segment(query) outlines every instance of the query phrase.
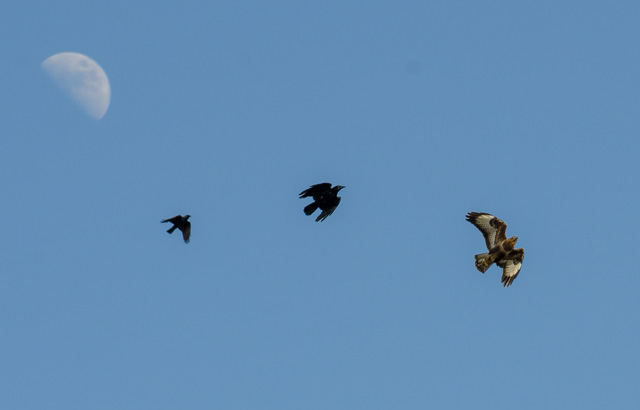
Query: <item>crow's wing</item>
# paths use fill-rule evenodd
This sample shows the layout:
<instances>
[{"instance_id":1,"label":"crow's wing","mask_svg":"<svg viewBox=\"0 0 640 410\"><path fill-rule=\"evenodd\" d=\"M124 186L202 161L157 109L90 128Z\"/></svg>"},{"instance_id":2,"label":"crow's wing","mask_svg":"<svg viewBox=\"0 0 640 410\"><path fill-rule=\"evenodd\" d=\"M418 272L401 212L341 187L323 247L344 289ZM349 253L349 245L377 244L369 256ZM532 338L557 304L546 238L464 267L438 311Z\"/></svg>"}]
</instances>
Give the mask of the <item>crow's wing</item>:
<instances>
[{"instance_id":1,"label":"crow's wing","mask_svg":"<svg viewBox=\"0 0 640 410\"><path fill-rule=\"evenodd\" d=\"M336 199L335 205L328 208L323 208L321 214L316 218L316 222L321 221L323 221L329 216L333 213L338 206L342 198L338 197Z\"/></svg>"},{"instance_id":2,"label":"crow's wing","mask_svg":"<svg viewBox=\"0 0 640 410\"><path fill-rule=\"evenodd\" d=\"M171 218L167 219L161 221L161 223L165 223L170 222L175 224L180 223L178 222L182 220L182 216L180 215L178 215Z\"/></svg>"},{"instance_id":3,"label":"crow's wing","mask_svg":"<svg viewBox=\"0 0 640 410\"><path fill-rule=\"evenodd\" d=\"M316 184L305 190L299 194L301 198L312 196L316 199L331 189L331 183L319 183L321 184Z\"/></svg>"},{"instance_id":4,"label":"crow's wing","mask_svg":"<svg viewBox=\"0 0 640 410\"><path fill-rule=\"evenodd\" d=\"M188 221L186 221L184 226L181 228L180 228L182 232L184 241L185 243L189 243L190 241L191 227L191 223Z\"/></svg>"}]
</instances>

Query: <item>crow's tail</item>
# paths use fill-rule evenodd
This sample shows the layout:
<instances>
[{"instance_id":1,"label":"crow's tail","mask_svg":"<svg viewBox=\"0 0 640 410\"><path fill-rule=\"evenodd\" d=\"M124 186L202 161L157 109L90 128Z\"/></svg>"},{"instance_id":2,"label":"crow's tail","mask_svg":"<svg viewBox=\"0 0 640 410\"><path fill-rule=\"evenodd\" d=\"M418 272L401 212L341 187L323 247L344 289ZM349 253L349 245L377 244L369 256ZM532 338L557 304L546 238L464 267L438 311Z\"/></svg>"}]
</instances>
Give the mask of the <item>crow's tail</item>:
<instances>
[{"instance_id":1,"label":"crow's tail","mask_svg":"<svg viewBox=\"0 0 640 410\"><path fill-rule=\"evenodd\" d=\"M304 208L304 212L306 215L310 215L318 209L318 204L315 202L312 203L308 205Z\"/></svg>"}]
</instances>

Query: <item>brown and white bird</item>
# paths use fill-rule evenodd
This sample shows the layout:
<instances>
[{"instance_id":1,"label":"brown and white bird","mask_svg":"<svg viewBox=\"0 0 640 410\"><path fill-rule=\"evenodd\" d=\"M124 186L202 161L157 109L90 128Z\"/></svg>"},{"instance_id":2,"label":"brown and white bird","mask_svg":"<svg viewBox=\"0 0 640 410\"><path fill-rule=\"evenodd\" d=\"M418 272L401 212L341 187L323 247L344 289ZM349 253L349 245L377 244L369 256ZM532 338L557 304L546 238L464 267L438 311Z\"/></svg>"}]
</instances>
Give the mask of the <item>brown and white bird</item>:
<instances>
[{"instance_id":1,"label":"brown and white bird","mask_svg":"<svg viewBox=\"0 0 640 410\"><path fill-rule=\"evenodd\" d=\"M314 201L303 209L306 215L312 215L319 207L322 211L316 219L316 222L323 221L335 211L341 201L341 197L337 196L338 192L345 187L340 185L337 185L332 188L331 183L321 183L312 186L299 194L300 198L313 197Z\"/></svg>"},{"instance_id":2,"label":"brown and white bird","mask_svg":"<svg viewBox=\"0 0 640 410\"><path fill-rule=\"evenodd\" d=\"M503 269L502 284L506 287L510 286L520 272L524 256L524 249L514 249L518 238L517 236L507 239L506 234L507 224L503 221L496 217L487 213L469 212L465 219L470 222L478 228L482 233L485 239L486 245L489 252L475 255L475 265L478 271L484 273L494 263Z\"/></svg>"},{"instance_id":3,"label":"brown and white bird","mask_svg":"<svg viewBox=\"0 0 640 410\"><path fill-rule=\"evenodd\" d=\"M178 215L171 218L160 221L163 223L169 222L174 224L167 232L171 235L175 229L179 229L182 232L184 241L185 243L189 243L190 239L191 228L191 224L188 220L190 217L190 215L181 216L183 215Z\"/></svg>"}]
</instances>

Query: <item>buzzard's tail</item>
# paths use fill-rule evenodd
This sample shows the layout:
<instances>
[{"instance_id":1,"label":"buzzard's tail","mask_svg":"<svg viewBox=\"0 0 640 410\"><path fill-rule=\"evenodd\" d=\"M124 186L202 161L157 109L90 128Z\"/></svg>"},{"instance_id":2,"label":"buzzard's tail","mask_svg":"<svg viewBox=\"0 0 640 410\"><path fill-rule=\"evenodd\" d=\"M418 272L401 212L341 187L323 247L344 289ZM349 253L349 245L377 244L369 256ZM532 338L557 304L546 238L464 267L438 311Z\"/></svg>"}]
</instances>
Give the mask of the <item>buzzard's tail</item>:
<instances>
[{"instance_id":1,"label":"buzzard's tail","mask_svg":"<svg viewBox=\"0 0 640 410\"><path fill-rule=\"evenodd\" d=\"M475 255L475 265L478 271L485 273L491 265L492 263L489 258L489 253L485 253L481 254Z\"/></svg>"},{"instance_id":2,"label":"buzzard's tail","mask_svg":"<svg viewBox=\"0 0 640 410\"><path fill-rule=\"evenodd\" d=\"M174 233L173 232L177 227L175 224L173 227L166 231L170 234Z\"/></svg>"},{"instance_id":3,"label":"buzzard's tail","mask_svg":"<svg viewBox=\"0 0 640 410\"><path fill-rule=\"evenodd\" d=\"M306 215L310 215L315 212L318 208L318 206L317 202L314 202L308 205L304 208L304 212Z\"/></svg>"}]
</instances>

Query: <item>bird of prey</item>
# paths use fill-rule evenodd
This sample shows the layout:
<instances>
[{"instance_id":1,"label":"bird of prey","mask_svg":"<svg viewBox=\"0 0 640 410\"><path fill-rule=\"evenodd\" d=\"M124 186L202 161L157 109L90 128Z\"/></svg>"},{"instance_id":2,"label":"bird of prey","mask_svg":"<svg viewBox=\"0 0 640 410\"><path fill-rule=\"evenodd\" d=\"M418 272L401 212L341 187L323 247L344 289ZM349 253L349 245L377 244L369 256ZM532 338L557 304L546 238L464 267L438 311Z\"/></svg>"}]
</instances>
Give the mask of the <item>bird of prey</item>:
<instances>
[{"instance_id":1,"label":"bird of prey","mask_svg":"<svg viewBox=\"0 0 640 410\"><path fill-rule=\"evenodd\" d=\"M501 281L504 287L510 286L520 272L524 256L524 249L514 249L518 238L517 236L507 239L506 234L507 224L503 221L496 217L487 213L470 212L466 216L466 220L470 222L478 228L483 234L489 252L475 255L475 265L478 271L484 273L494 263L503 269L503 275Z\"/></svg>"},{"instance_id":2,"label":"bird of prey","mask_svg":"<svg viewBox=\"0 0 640 410\"><path fill-rule=\"evenodd\" d=\"M167 223L168 222L173 223L173 226L166 231L171 235L175 229L179 229L182 232L184 241L185 243L189 243L190 239L191 228L191 224L188 220L190 217L190 215L181 216L183 215L178 215L171 218L160 221L163 223Z\"/></svg>"},{"instance_id":3,"label":"bird of prey","mask_svg":"<svg viewBox=\"0 0 640 410\"><path fill-rule=\"evenodd\" d=\"M304 211L306 215L310 215L320 208L322 212L320 214L316 219L316 222L323 221L335 211L341 200L341 197L337 196L338 192L345 187L340 185L336 185L333 188L331 183L321 183L312 186L299 194L300 198L313 197L314 201L305 207Z\"/></svg>"}]
</instances>

